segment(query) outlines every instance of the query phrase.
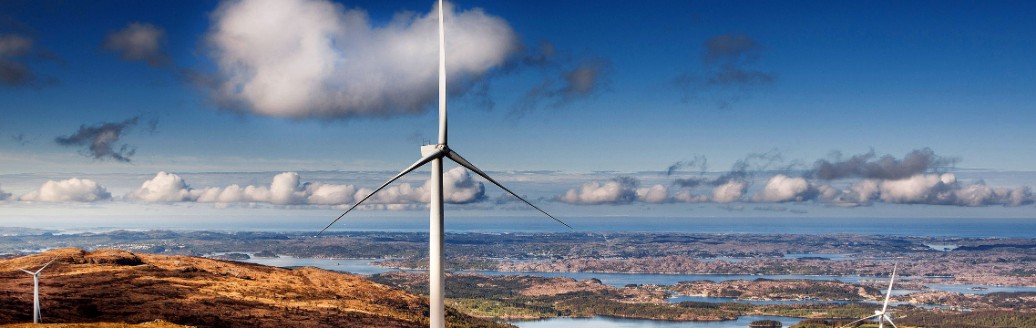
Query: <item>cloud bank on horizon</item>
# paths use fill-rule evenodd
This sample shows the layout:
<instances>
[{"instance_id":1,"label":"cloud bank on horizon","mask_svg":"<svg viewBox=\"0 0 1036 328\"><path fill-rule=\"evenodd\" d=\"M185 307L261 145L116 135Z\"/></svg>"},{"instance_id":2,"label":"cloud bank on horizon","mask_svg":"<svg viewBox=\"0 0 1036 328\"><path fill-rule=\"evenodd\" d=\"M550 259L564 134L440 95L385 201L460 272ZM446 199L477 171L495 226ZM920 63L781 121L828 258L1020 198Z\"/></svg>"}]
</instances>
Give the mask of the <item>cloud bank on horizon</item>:
<instances>
[{"instance_id":1,"label":"cloud bank on horizon","mask_svg":"<svg viewBox=\"0 0 1036 328\"><path fill-rule=\"evenodd\" d=\"M734 165L731 171L712 179L700 176L673 179L671 188L660 183L648 188L639 187L640 182L634 177L619 177L607 182L588 182L557 197L558 201L571 204L584 205L681 202L686 203L728 203L737 201L763 203L808 202L846 207L865 206L878 201L893 204L952 205L974 207L996 205L1013 207L1032 204L1035 200L1030 186L992 187L981 181L970 183L959 182L953 173L939 173L951 166L958 160L938 156L931 149L925 148L909 152L901 160L889 155L877 157L873 151L843 160L838 153L833 160L821 159L799 176L792 176L784 173L772 174L759 190L747 195L748 188L759 179L753 177L770 171L761 169L750 171L749 159L770 158L770 162L756 168L770 168L774 157L765 155L752 155ZM667 177L682 167L704 165L704 157L678 162L670 166L666 172ZM836 187L829 183L833 180L843 180L857 178L853 181L840 181L844 187Z\"/></svg>"},{"instance_id":2,"label":"cloud bank on horizon","mask_svg":"<svg viewBox=\"0 0 1036 328\"><path fill-rule=\"evenodd\" d=\"M817 160L807 170L784 167L779 153L752 154L737 162L728 172L705 173L704 157L671 167L654 177L670 182L645 184L641 180L650 177L619 176L603 181L588 181L546 199L566 204L585 205L673 204L682 203L792 203L839 207L871 206L875 203L941 205L971 207L997 206L1014 207L1034 204L1035 199L1030 186L990 186L981 180L959 181L956 174L946 172L957 160L940 156L926 148L912 151L899 159L888 155L877 157L873 151L843 159L837 154L828 159ZM77 178L47 181L37 189L17 197L0 189L0 200L31 202L80 202L121 201L137 203L209 203L221 207L231 204L251 204L333 206L349 205L371 193L371 188L358 185L303 181L299 173L287 172L274 175L269 185L238 185L193 187L177 174L160 172L121 197L115 197L103 186L94 180ZM457 167L444 173L444 197L447 202L455 204L494 203L487 195L484 185L465 169ZM373 207L387 209L420 209L429 199L429 180L419 185L404 183L391 185L368 201ZM540 173L545 181L555 180L553 188L562 188L563 184L550 173ZM682 166L696 168L689 176L681 170ZM496 205L506 204L497 200Z\"/></svg>"},{"instance_id":3,"label":"cloud bank on horizon","mask_svg":"<svg viewBox=\"0 0 1036 328\"><path fill-rule=\"evenodd\" d=\"M123 198L129 201L159 203L189 202L225 204L240 203L267 203L277 205L348 205L370 194L373 189L347 184L332 184L317 182L302 182L299 174L295 172L286 172L275 175L268 186L247 185L243 187L234 183L225 187L191 188L185 180L176 174L160 172L145 182L139 188L127 194ZM485 200L485 189L482 183L474 180L473 176L463 168L457 167L444 173L444 198L447 203L464 204ZM388 187L370 199L366 204L400 205L426 203L430 200L430 180L419 186L403 183Z\"/></svg>"}]
</instances>

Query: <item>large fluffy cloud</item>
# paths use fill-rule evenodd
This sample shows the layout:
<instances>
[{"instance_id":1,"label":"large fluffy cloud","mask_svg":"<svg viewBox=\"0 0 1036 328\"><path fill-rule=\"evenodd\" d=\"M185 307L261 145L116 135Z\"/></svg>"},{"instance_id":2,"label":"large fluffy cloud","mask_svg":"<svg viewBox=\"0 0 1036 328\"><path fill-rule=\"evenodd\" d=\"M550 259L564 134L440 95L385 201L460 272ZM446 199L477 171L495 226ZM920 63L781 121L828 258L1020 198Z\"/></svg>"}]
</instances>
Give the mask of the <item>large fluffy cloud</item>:
<instances>
[{"instance_id":1,"label":"large fluffy cloud","mask_svg":"<svg viewBox=\"0 0 1036 328\"><path fill-rule=\"evenodd\" d=\"M234 184L224 187L191 188L179 175L159 171L155 177L144 182L140 188L127 194L125 199L148 202L173 202L188 201L206 203L267 203L279 205L334 205L351 204L369 194L373 189L359 188L353 185L330 184L317 182L302 182L299 174L295 172L286 172L275 175L268 186L249 185L245 186ZM444 200L449 203L469 203L485 200L484 184L474 180L473 176L463 168L457 167L444 173ZM404 183L385 188L367 202L371 204L400 204L427 203L429 199L430 181L426 181L424 185L417 187Z\"/></svg>"},{"instance_id":2,"label":"large fluffy cloud","mask_svg":"<svg viewBox=\"0 0 1036 328\"><path fill-rule=\"evenodd\" d=\"M50 180L45 183L37 190L28 193L21 196L19 200L26 201L59 202L91 202L110 199L111 195L105 188L94 181L87 179L72 178L59 181Z\"/></svg>"},{"instance_id":3,"label":"large fluffy cloud","mask_svg":"<svg viewBox=\"0 0 1036 328\"><path fill-rule=\"evenodd\" d=\"M398 14L388 23L375 26L364 11L323 0L227 0L212 15L212 27L207 37L222 78L215 92L219 100L232 107L246 109L262 115L296 118L342 118L360 116L379 116L419 112L436 99L438 51L436 33L438 21L435 9L426 14L407 12ZM451 83L451 92L463 93L470 84L462 82L479 76L503 62L519 48L516 35L505 21L477 9L457 12L448 2L445 7L447 42L447 73L455 83Z\"/></svg>"}]
</instances>

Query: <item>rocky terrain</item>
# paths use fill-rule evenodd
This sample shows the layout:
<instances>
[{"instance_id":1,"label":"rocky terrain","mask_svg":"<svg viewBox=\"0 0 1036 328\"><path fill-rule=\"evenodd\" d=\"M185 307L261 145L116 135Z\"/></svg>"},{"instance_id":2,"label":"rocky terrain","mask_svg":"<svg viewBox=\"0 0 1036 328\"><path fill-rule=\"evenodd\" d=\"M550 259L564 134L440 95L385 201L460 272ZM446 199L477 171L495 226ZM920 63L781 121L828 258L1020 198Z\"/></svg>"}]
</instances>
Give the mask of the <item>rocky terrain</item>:
<instances>
[{"instance_id":1,"label":"rocky terrain","mask_svg":"<svg viewBox=\"0 0 1036 328\"><path fill-rule=\"evenodd\" d=\"M55 324L46 324L48 323L36 324L25 323L17 324L8 324L0 325L0 328L190 328L193 326L186 326L174 324L160 320L146 322L137 324L115 323L108 322L94 323L77 323Z\"/></svg>"},{"instance_id":2,"label":"rocky terrain","mask_svg":"<svg viewBox=\"0 0 1036 328\"><path fill-rule=\"evenodd\" d=\"M140 254L119 250L100 250L89 252L77 249L65 248L4 261L0 275L0 323L22 323L32 321L32 277L10 266L33 269L55 260L40 276L40 293L43 321L50 323L110 322L141 323L159 319L178 324L205 327L337 327L342 326L427 327L427 300L401 290L372 282L361 277L312 268L288 269L194 257ZM451 327L504 327L508 325L476 318L448 309L448 321Z\"/></svg>"},{"instance_id":3,"label":"rocky terrain","mask_svg":"<svg viewBox=\"0 0 1036 328\"><path fill-rule=\"evenodd\" d=\"M446 235L447 270L471 270L488 274L448 274L447 279L447 305L451 307L452 326L500 326L488 320L602 316L667 320L723 320L745 315L780 315L813 318L809 324L819 326L873 314L894 264L898 263L896 289L914 291L892 297L899 322L908 325L958 327L961 322L982 322L973 327L1036 326L1036 293L1023 288L981 295L941 291L926 285L969 284L986 286L1036 286L1036 240L1013 238L959 238L843 235L624 233L502 234L462 233ZM197 326L219 326L227 320L243 325L334 326L346 321L381 326L420 326L424 322L425 300L411 295L427 294L427 275L419 272L389 272L362 278L309 268L277 269L227 261L250 261L260 257L372 259L374 265L388 268L421 269L427 265L427 234L398 232L339 232L316 238L308 233L186 231L117 231L102 233L52 234L30 231L16 231L0 239L0 258L11 259L57 247L75 246L90 249L116 248L134 252L103 250L91 253L74 250L45 272L43 282L44 320L138 323L156 319ZM857 275L867 277L854 284L832 280L754 279L723 281L687 281L668 286L637 282L621 287L608 286L595 279L548 278L536 275L541 272L790 275ZM15 304L15 310L0 308L0 323L31 321L31 278L15 271L0 268L0 304ZM670 302L675 295L725 297L730 302ZM85 277L91 284L115 288L86 288L89 292L69 293L81 287L73 277ZM51 252L32 258L25 266L41 265ZM168 255L208 255L222 260ZM776 304L732 301L783 301ZM391 301L381 300L383 290Z\"/></svg>"},{"instance_id":4,"label":"rocky terrain","mask_svg":"<svg viewBox=\"0 0 1036 328\"><path fill-rule=\"evenodd\" d=\"M733 280L720 282L702 281L681 282L666 289L679 295L735 298L743 300L823 300L827 301L836 300L865 300L883 297L883 292L875 288L834 281L802 280L779 280L757 279L755 280Z\"/></svg>"}]
</instances>

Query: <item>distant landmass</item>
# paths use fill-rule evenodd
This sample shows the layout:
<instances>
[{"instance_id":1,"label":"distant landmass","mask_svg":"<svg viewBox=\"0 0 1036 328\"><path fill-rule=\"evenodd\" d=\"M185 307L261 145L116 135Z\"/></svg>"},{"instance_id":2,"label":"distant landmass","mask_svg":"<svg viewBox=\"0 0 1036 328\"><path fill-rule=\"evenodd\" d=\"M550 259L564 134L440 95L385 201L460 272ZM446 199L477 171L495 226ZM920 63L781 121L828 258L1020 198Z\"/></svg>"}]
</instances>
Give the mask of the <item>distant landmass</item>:
<instances>
[{"instance_id":1,"label":"distant landmass","mask_svg":"<svg viewBox=\"0 0 1036 328\"><path fill-rule=\"evenodd\" d=\"M289 269L195 257L142 254L106 249L89 252L73 248L65 248L8 260L0 270L0 318L0 324L32 322L32 278L9 266L34 269L56 259L40 276L40 290L42 321L48 323L112 322L137 324L161 320L182 325L208 327L323 327L331 326L427 327L427 299L353 275L312 268ZM507 324L476 318L448 309L447 320L451 327L513 327Z\"/></svg>"}]
</instances>

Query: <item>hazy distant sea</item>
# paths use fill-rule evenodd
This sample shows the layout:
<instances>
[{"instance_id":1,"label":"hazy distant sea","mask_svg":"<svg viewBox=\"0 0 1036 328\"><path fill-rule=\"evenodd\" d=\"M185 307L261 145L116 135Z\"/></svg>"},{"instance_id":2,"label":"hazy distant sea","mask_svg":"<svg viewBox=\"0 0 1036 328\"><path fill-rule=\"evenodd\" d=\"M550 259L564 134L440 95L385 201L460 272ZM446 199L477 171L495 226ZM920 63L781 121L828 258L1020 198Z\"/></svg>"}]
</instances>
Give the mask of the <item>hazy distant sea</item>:
<instances>
[{"instance_id":1,"label":"hazy distant sea","mask_svg":"<svg viewBox=\"0 0 1036 328\"><path fill-rule=\"evenodd\" d=\"M908 236L1001 238L1036 238L1036 218L793 218L783 217L779 218L685 217L617 217L577 217L563 219L575 228L574 232L604 233L613 232L652 232L736 234L740 233L763 234L853 234ZM548 218L534 217L494 217L482 218L462 217L446 218L446 232L521 233L532 233L573 232ZM277 223L220 222L216 220L205 222L181 222L175 224L139 226L121 225L115 228L132 229L166 229L240 231L317 231L330 221L326 218L306 218L302 219L286 219ZM428 228L427 217L361 217L344 219L332 229L347 231L425 232ZM68 227L50 227L68 231L105 231L113 228Z\"/></svg>"},{"instance_id":2,"label":"hazy distant sea","mask_svg":"<svg viewBox=\"0 0 1036 328\"><path fill-rule=\"evenodd\" d=\"M810 234L837 234L842 233L905 236L962 237L1001 237L1036 238L1036 219L1002 218L778 218L675 218L653 217L607 217L595 218L584 217L564 219L578 232L659 232L695 233ZM464 218L448 219L446 225L447 232L568 232L568 229L548 219L537 217L522 218L510 217L495 217L483 219ZM427 221L418 219L390 219L364 220L360 219L347 222L336 227L345 230L427 231Z\"/></svg>"}]
</instances>

